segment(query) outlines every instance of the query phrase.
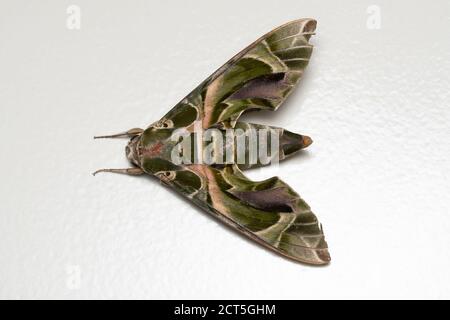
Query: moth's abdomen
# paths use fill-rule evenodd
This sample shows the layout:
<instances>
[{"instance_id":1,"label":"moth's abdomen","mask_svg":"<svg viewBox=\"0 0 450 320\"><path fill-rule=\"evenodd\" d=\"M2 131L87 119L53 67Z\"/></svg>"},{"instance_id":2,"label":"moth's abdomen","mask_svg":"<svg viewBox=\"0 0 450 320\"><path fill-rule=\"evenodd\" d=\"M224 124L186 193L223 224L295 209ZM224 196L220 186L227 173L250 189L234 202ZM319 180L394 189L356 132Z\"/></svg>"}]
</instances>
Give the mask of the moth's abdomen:
<instances>
[{"instance_id":1,"label":"moth's abdomen","mask_svg":"<svg viewBox=\"0 0 450 320\"><path fill-rule=\"evenodd\" d=\"M282 128L263 125L245 123L241 122L237 122L234 129L238 138L244 132L246 143L243 153L243 143L236 139L236 162L241 169L267 165L278 162L306 147L312 143L312 139L307 136L294 133Z\"/></svg>"},{"instance_id":2,"label":"moth's abdomen","mask_svg":"<svg viewBox=\"0 0 450 320\"><path fill-rule=\"evenodd\" d=\"M173 161L178 164L198 164L217 165L236 164L243 168L247 168L272 164L277 162L308 146L312 141L309 137L293 133L281 128L262 125L237 122L234 128L224 129L213 128L191 133L187 136L183 137L175 148L173 154Z\"/></svg>"}]
</instances>

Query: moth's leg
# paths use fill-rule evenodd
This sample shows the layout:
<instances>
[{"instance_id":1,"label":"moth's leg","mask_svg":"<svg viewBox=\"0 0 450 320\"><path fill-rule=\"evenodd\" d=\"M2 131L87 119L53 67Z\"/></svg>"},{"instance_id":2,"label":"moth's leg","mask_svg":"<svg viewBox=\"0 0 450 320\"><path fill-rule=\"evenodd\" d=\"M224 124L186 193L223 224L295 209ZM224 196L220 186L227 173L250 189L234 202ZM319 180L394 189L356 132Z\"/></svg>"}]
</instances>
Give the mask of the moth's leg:
<instances>
[{"instance_id":1,"label":"moth's leg","mask_svg":"<svg viewBox=\"0 0 450 320\"><path fill-rule=\"evenodd\" d=\"M97 173L104 172L117 173L131 175L140 175L144 173L144 172L141 168L137 167L131 167L133 168L115 169L102 169L98 170L93 173L94 177Z\"/></svg>"},{"instance_id":2,"label":"moth's leg","mask_svg":"<svg viewBox=\"0 0 450 320\"><path fill-rule=\"evenodd\" d=\"M130 138L141 134L144 130L139 128L133 128L129 130L128 131L116 134L110 135L98 136L94 136L94 139L105 138L111 138L126 137L130 137Z\"/></svg>"}]
</instances>

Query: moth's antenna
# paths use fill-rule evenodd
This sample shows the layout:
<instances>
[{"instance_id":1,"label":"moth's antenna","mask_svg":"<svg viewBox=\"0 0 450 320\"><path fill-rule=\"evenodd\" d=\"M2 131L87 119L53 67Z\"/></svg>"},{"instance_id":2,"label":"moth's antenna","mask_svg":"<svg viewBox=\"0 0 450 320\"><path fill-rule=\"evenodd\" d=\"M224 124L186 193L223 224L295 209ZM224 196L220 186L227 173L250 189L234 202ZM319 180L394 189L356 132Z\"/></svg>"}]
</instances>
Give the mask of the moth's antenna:
<instances>
[{"instance_id":1,"label":"moth's antenna","mask_svg":"<svg viewBox=\"0 0 450 320\"><path fill-rule=\"evenodd\" d=\"M116 134L110 135L94 136L94 139L107 138L113 138L126 137L130 137L130 138L141 134L145 130L138 128L133 128L125 132L123 132Z\"/></svg>"},{"instance_id":2,"label":"moth's antenna","mask_svg":"<svg viewBox=\"0 0 450 320\"><path fill-rule=\"evenodd\" d=\"M115 169L99 169L93 173L94 177L97 173L104 172L117 173L131 175L140 175L144 173L144 172L141 168L137 167L132 167L134 168Z\"/></svg>"}]
</instances>

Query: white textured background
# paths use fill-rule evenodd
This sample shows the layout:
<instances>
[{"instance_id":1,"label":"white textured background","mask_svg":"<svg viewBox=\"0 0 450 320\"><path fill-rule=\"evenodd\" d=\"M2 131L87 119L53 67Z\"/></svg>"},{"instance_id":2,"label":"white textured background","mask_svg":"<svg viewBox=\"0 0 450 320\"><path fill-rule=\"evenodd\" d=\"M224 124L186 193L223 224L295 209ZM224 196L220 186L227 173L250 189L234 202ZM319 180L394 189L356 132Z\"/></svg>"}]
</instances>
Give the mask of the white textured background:
<instances>
[{"instance_id":1,"label":"white textured background","mask_svg":"<svg viewBox=\"0 0 450 320\"><path fill-rule=\"evenodd\" d=\"M423 298L450 298L450 180L449 145L450 1L230 1L11 1L0 2L0 130L3 140L0 162L0 298ZM112 133L137 126L144 127L159 118L203 79L242 48L276 26L299 17L315 17L318 21L317 35L311 40L316 46L312 61L299 88L278 112L247 116L254 122L269 123L312 136L315 142L306 152L273 169L265 168L249 172L251 179L269 178L275 171L307 200L323 224L332 257L331 265L319 268L293 263L247 241L150 178L109 175L90 176L99 167L127 167L124 151L126 140L92 140L94 134ZM66 9L71 3L81 7L81 30L68 30ZM377 5L381 11L381 28L373 31L367 27L368 5Z\"/></svg>"}]
</instances>

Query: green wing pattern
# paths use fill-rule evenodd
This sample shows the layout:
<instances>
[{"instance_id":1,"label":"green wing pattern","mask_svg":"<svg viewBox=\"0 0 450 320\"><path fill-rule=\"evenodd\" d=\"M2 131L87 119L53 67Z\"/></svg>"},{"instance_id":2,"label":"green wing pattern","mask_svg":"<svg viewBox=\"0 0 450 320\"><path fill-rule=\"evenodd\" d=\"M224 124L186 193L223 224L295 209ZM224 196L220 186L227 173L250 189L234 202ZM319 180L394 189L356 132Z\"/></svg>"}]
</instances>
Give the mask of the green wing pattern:
<instances>
[{"instance_id":1,"label":"green wing pattern","mask_svg":"<svg viewBox=\"0 0 450 320\"><path fill-rule=\"evenodd\" d=\"M168 113L162 120L169 119L178 112L178 109L190 106L196 109L198 113L197 120L201 120L204 129L217 125L224 124L231 127L242 113L249 110L260 109L276 110L290 93L301 77L309 61L313 46L308 42L316 27L316 21L312 19L300 19L288 23L270 32L254 42L231 59L204 81Z\"/></svg>"},{"instance_id":2,"label":"green wing pattern","mask_svg":"<svg viewBox=\"0 0 450 320\"><path fill-rule=\"evenodd\" d=\"M187 191L183 193L202 207L215 215L226 223L239 230L257 242L297 261L314 264L327 264L330 259L321 226L309 207L294 190L277 177L258 182L251 181L243 175L236 165L228 165L221 169L205 165L192 165L179 173L185 175L187 171L196 176L194 188L187 179L178 179L178 172L173 172L171 182L177 190L190 190L190 195Z\"/></svg>"},{"instance_id":3,"label":"green wing pattern","mask_svg":"<svg viewBox=\"0 0 450 320\"><path fill-rule=\"evenodd\" d=\"M219 165L191 164L175 166L171 163L169 158L161 156L161 150L165 150L165 144L159 142L163 133L167 136L174 128L183 128L189 131L194 130L194 124L200 124L203 129L214 127L219 129L251 126L255 127L259 126L236 121L243 112L255 109L276 110L289 94L302 75L312 53L312 47L309 43L310 36L314 33L316 22L311 19L301 19L286 24L263 36L234 57L202 83L159 121L148 128L143 134L139 151L142 169L146 172L154 175L201 207L219 218L224 222L261 244L283 255L298 261L314 264L327 264L330 258L321 226L309 207L294 190L277 177L258 182L251 181L244 176L236 164ZM272 130L282 130L280 149L281 159L309 145L312 141L306 136L298 135L273 126ZM254 165L243 165L244 169Z\"/></svg>"},{"instance_id":4,"label":"green wing pattern","mask_svg":"<svg viewBox=\"0 0 450 320\"><path fill-rule=\"evenodd\" d=\"M322 228L317 219L303 199L291 188L276 176L263 181L255 182L248 179L239 169L236 165L227 165L220 169L215 167L199 164L183 167L168 167L156 174L160 180L224 222L261 244L285 256L300 262L320 265L329 263L330 259ZM143 163L143 169L150 174L154 171L151 166L157 165L159 160L149 161Z\"/></svg>"}]
</instances>

